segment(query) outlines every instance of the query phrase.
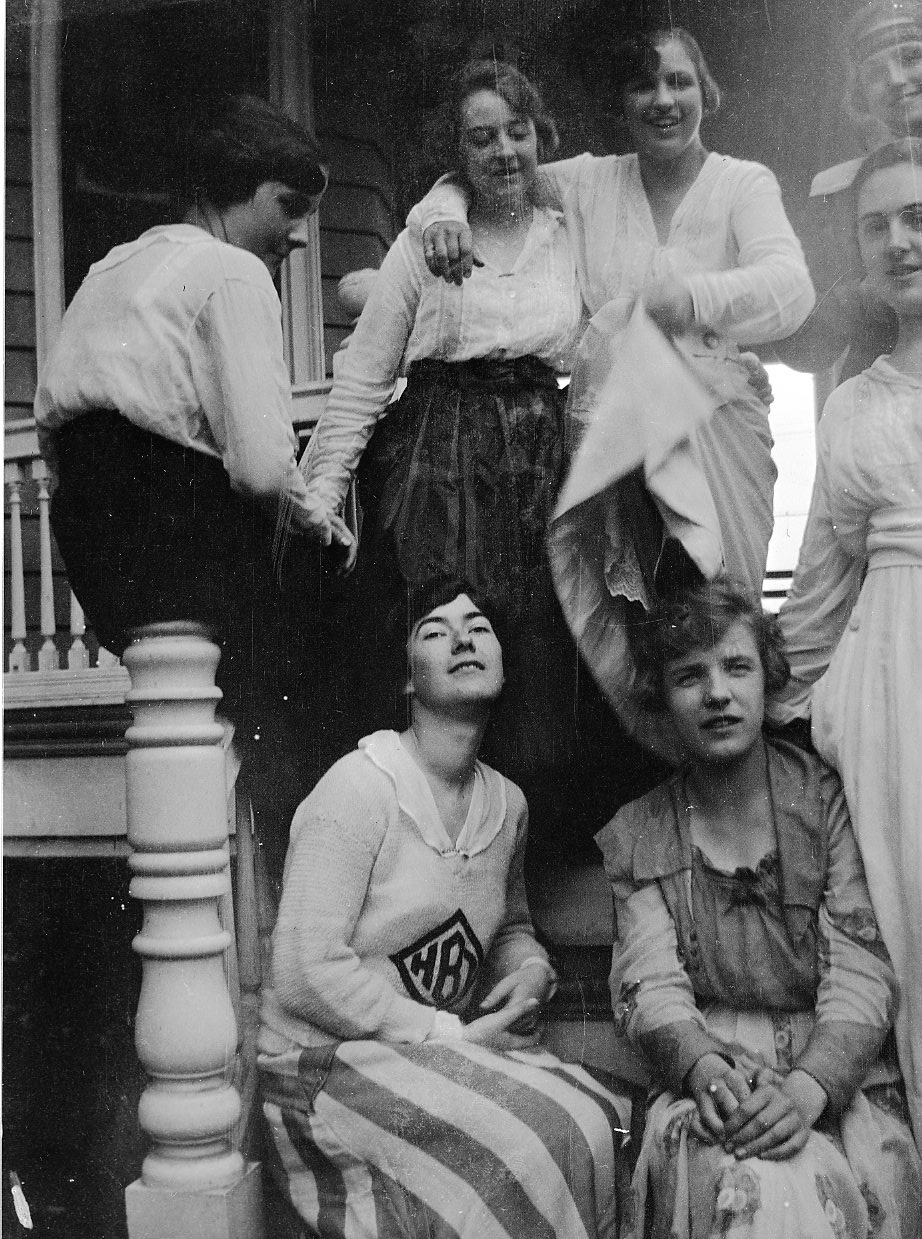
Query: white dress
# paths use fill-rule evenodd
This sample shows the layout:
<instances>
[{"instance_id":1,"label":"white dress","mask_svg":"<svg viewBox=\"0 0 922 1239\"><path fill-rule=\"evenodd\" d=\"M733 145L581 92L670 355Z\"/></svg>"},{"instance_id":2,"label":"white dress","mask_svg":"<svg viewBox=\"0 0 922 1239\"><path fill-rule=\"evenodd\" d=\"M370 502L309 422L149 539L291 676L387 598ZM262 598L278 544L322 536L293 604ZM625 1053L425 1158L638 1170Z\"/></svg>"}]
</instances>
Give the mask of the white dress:
<instances>
[{"instance_id":1,"label":"white dress","mask_svg":"<svg viewBox=\"0 0 922 1239\"><path fill-rule=\"evenodd\" d=\"M837 389L828 401L818 431L818 464L810 515L791 594L780 613L794 676L783 701L773 711L781 722L811 713L816 748L841 774L865 867L874 909L902 989L895 1031L917 1142L922 1141L922 382L897 372L885 357Z\"/></svg>"}]
</instances>

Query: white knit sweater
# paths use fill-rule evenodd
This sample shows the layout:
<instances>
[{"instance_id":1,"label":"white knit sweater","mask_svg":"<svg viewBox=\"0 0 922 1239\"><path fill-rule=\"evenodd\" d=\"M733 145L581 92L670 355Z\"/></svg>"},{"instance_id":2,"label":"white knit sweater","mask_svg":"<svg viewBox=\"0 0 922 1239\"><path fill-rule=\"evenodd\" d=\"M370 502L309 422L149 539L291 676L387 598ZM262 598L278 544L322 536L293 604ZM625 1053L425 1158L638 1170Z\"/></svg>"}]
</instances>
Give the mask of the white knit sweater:
<instances>
[{"instance_id":1,"label":"white knit sweater","mask_svg":"<svg viewBox=\"0 0 922 1239\"><path fill-rule=\"evenodd\" d=\"M263 994L259 1050L270 1055L337 1040L375 1038L400 1042L421 1042L432 1034L438 1008L463 1014L480 982L488 986L519 967L526 959L547 958L533 935L522 876L528 812L521 791L492 768L478 762L475 787L466 823L454 845L442 825L428 783L395 732L381 731L361 741L358 750L336 762L301 805L294 818L278 919L273 939L271 979Z\"/></svg>"}]
</instances>

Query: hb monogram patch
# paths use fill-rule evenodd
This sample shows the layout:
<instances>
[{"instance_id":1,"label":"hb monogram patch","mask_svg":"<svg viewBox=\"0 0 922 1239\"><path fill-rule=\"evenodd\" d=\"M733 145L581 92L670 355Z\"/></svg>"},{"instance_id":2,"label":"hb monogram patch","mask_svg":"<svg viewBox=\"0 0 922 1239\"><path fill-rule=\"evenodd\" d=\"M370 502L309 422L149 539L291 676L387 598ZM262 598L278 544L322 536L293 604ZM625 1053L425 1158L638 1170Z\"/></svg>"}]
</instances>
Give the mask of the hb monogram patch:
<instances>
[{"instance_id":1,"label":"hb monogram patch","mask_svg":"<svg viewBox=\"0 0 922 1239\"><path fill-rule=\"evenodd\" d=\"M467 995L474 983L484 958L483 948L462 911L458 909L453 915L403 950L390 956L409 994L424 1003L444 1009L454 1006Z\"/></svg>"}]
</instances>

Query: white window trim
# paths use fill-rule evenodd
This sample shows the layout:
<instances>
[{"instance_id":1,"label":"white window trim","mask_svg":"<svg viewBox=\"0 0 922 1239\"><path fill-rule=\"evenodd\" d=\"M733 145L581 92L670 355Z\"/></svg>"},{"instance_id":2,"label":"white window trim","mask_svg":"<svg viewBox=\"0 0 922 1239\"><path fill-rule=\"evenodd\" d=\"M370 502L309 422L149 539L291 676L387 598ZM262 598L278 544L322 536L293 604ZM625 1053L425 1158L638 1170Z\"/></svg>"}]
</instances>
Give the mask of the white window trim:
<instances>
[{"instance_id":1,"label":"white window trim","mask_svg":"<svg viewBox=\"0 0 922 1239\"><path fill-rule=\"evenodd\" d=\"M293 254L283 268L281 291L287 360L292 379L293 420L301 426L317 421L330 386L325 376L325 361L319 220L316 214L311 218L309 243L306 248ZM313 132L314 122L311 27L311 7L302 0L276 0L270 32L270 91L272 100L294 119Z\"/></svg>"}]
</instances>

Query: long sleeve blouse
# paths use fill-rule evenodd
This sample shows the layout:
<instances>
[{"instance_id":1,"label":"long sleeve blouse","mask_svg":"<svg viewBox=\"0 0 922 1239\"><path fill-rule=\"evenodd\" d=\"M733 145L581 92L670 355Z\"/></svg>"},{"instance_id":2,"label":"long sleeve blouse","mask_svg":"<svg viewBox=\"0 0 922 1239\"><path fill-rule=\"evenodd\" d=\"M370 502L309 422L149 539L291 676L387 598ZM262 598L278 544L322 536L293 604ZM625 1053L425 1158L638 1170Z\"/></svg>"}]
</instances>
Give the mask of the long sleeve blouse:
<instances>
[{"instance_id":1,"label":"long sleeve blouse","mask_svg":"<svg viewBox=\"0 0 922 1239\"><path fill-rule=\"evenodd\" d=\"M616 1011L629 1038L641 1048L665 1085L681 1094L687 1072L707 1053L727 1054L727 1045L713 1031L704 1013L711 1003L723 1004L736 1010L813 1012L812 1028L793 1065L811 1074L825 1089L833 1112L845 1106L877 1059L896 1005L896 981L875 922L842 788L836 775L816 758L780 741L767 746L769 777L777 834L777 882L768 888L752 874L748 885L761 887L760 897L738 902L714 919L712 903L696 894L696 885L708 877L695 857L679 775L622 809L597 838L614 894L617 941L614 974L621 979ZM751 948L755 937L763 944L757 952Z\"/></svg>"},{"instance_id":2,"label":"long sleeve blouse","mask_svg":"<svg viewBox=\"0 0 922 1239\"><path fill-rule=\"evenodd\" d=\"M591 315L611 301L620 307L620 325L626 325L638 296L651 281L669 275L681 277L692 295L696 323L740 343L759 343L787 336L803 322L814 304L814 293L800 245L787 219L776 179L765 166L710 152L698 176L674 214L666 240L659 238L643 185L637 155L595 157L585 153L574 158L541 166L550 200L559 199L573 244L583 297ZM466 219L465 194L451 180L439 182L409 216L423 230L438 219Z\"/></svg>"},{"instance_id":3,"label":"long sleeve blouse","mask_svg":"<svg viewBox=\"0 0 922 1239\"><path fill-rule=\"evenodd\" d=\"M140 428L222 461L234 490L252 497L285 497L298 506L309 507L305 483L296 463L297 441L292 425L290 383L284 360L280 300L266 266L254 255L217 239L191 224L154 227L132 242L116 247L90 270L64 316L60 334L39 379L34 409L43 452L54 461L54 431L91 410L112 409Z\"/></svg>"},{"instance_id":4,"label":"long sleeve blouse","mask_svg":"<svg viewBox=\"0 0 922 1239\"><path fill-rule=\"evenodd\" d=\"M817 466L808 520L789 597L779 615L792 672L791 682L770 709L773 717L782 722L810 715L812 687L825 672L854 610L871 557L876 553L881 564L898 561L903 546L919 556L922 503L922 383L897 371L884 357L867 370L838 387L828 399L817 432Z\"/></svg>"},{"instance_id":5,"label":"long sleeve blouse","mask_svg":"<svg viewBox=\"0 0 922 1239\"><path fill-rule=\"evenodd\" d=\"M471 806L464 827L454 844L446 833L425 777L394 732L379 732L361 741L358 750L335 763L295 813L272 952L271 980L263 995L260 1048L269 1054L346 1039L377 1039L419 1043L434 1033L438 1011L464 1014L479 984L489 985L532 959L548 960L535 939L526 901L523 870L528 813L520 790L488 766L478 763Z\"/></svg>"},{"instance_id":6,"label":"long sleeve blouse","mask_svg":"<svg viewBox=\"0 0 922 1239\"><path fill-rule=\"evenodd\" d=\"M386 409L402 369L425 357L454 363L475 358L505 359L533 355L561 373L568 372L583 323L583 311L572 252L560 212L536 208L523 249L510 272L503 272L487 263L460 287L432 276L424 263L421 234L412 226L400 234L385 258L356 328L337 364L333 387L302 465L310 492L329 512L340 509L351 478L378 419Z\"/></svg>"}]
</instances>

